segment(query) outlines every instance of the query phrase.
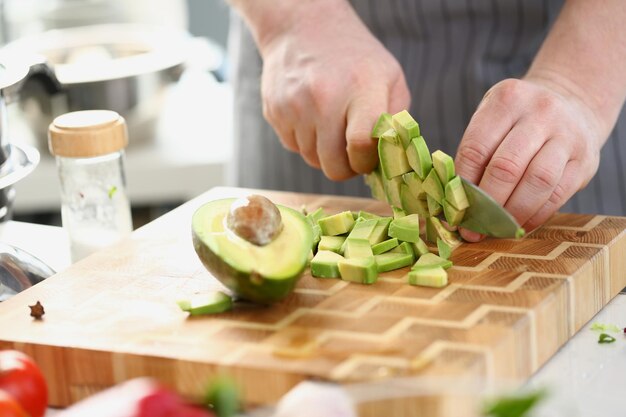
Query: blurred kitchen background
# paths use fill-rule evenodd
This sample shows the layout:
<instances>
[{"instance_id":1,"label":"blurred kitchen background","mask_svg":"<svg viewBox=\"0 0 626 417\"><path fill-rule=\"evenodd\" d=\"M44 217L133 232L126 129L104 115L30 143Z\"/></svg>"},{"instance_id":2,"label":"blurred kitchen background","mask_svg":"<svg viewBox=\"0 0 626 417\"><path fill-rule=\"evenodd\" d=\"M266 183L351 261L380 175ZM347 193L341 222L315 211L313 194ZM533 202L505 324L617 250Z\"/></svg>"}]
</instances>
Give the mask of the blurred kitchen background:
<instances>
[{"instance_id":1,"label":"blurred kitchen background","mask_svg":"<svg viewBox=\"0 0 626 417\"><path fill-rule=\"evenodd\" d=\"M16 52L44 60L49 64L57 80L54 86L38 74L23 81L17 98L6 105L6 122L0 122L11 143L34 147L39 150L40 160L35 169L13 186L15 193L11 208L13 220L43 224L60 225L60 192L55 161L48 151L46 133L48 125L54 117L67 111L98 108L115 110L127 119L130 142L126 152L126 175L135 229L214 186L227 184L232 140L231 88L228 79L227 47L229 8L224 0L0 0L0 59ZM3 58L2 64L10 68L11 58Z\"/></svg>"}]
</instances>

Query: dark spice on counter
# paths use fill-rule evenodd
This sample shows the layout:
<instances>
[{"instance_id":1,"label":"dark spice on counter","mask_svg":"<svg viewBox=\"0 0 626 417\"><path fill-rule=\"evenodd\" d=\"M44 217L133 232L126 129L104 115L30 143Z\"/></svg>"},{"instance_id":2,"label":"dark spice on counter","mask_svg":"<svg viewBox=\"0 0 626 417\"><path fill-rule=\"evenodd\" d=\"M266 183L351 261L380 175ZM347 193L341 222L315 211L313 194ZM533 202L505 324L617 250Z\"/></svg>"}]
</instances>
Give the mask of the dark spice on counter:
<instances>
[{"instance_id":1,"label":"dark spice on counter","mask_svg":"<svg viewBox=\"0 0 626 417\"><path fill-rule=\"evenodd\" d=\"M30 310L30 316L37 320L41 320L45 312L43 305L38 300L35 305L29 306Z\"/></svg>"}]
</instances>

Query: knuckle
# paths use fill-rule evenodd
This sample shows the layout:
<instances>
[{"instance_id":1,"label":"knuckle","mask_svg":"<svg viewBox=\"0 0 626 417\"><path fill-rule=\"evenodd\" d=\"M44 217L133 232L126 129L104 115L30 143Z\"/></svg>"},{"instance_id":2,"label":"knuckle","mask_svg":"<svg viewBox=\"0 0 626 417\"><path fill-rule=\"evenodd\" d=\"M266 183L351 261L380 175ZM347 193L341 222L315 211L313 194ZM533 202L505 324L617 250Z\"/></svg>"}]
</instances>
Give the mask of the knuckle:
<instances>
[{"instance_id":1,"label":"knuckle","mask_svg":"<svg viewBox=\"0 0 626 417\"><path fill-rule=\"evenodd\" d=\"M507 184L516 184L522 176L524 172L524 167L517 161L513 158L502 156L495 156L490 162L486 169L486 174L499 182Z\"/></svg>"},{"instance_id":2,"label":"knuckle","mask_svg":"<svg viewBox=\"0 0 626 417\"><path fill-rule=\"evenodd\" d=\"M547 166L538 166L529 171L528 176L528 182L534 189L539 190L554 189L557 187L560 177L559 173L553 167Z\"/></svg>"},{"instance_id":3,"label":"knuckle","mask_svg":"<svg viewBox=\"0 0 626 417\"><path fill-rule=\"evenodd\" d=\"M510 78L511 79L506 79L500 82L494 86L490 94L498 101L504 105L507 106L514 104L519 98L520 93L524 86L523 87L524 82L518 79Z\"/></svg>"},{"instance_id":4,"label":"knuckle","mask_svg":"<svg viewBox=\"0 0 626 417\"><path fill-rule=\"evenodd\" d=\"M548 201L551 204L555 207L555 210L559 208L564 201L566 200L567 194L566 190L565 189L561 184L557 184L549 198Z\"/></svg>"},{"instance_id":5,"label":"knuckle","mask_svg":"<svg viewBox=\"0 0 626 417\"><path fill-rule=\"evenodd\" d=\"M553 95L547 94L540 94L536 99L534 105L536 111L543 114L551 114L557 111L559 103L557 99Z\"/></svg>"},{"instance_id":6,"label":"knuckle","mask_svg":"<svg viewBox=\"0 0 626 417\"><path fill-rule=\"evenodd\" d=\"M479 170L483 168L490 156L489 150L479 141L469 141L466 143L461 145L457 153L458 165L467 167L473 170Z\"/></svg>"}]
</instances>

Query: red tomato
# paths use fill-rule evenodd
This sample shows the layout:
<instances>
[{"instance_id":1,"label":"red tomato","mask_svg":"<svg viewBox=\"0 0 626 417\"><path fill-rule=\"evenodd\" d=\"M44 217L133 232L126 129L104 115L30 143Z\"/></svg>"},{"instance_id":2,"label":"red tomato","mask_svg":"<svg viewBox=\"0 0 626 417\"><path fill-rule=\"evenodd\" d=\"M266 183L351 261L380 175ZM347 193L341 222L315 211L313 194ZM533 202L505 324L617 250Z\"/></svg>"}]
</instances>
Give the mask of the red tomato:
<instances>
[{"instance_id":1,"label":"red tomato","mask_svg":"<svg viewBox=\"0 0 626 417\"><path fill-rule=\"evenodd\" d=\"M33 417L43 417L46 411L48 399L48 394L47 385L44 377L39 369L31 358L21 352L10 350L0 351L0 389L3 390L20 404L28 416Z\"/></svg>"},{"instance_id":2,"label":"red tomato","mask_svg":"<svg viewBox=\"0 0 626 417\"><path fill-rule=\"evenodd\" d=\"M17 401L4 391L0 390L0 417L28 417L26 413Z\"/></svg>"}]
</instances>

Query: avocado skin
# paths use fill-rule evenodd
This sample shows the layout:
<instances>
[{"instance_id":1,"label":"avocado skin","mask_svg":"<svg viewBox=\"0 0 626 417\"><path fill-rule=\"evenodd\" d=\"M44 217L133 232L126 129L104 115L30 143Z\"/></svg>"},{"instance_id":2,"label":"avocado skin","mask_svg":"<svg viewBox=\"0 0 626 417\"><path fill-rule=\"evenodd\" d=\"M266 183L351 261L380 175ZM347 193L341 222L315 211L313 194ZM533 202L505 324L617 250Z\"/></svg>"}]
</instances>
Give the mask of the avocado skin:
<instances>
[{"instance_id":1,"label":"avocado skin","mask_svg":"<svg viewBox=\"0 0 626 417\"><path fill-rule=\"evenodd\" d=\"M291 278L279 279L265 279L257 275L245 273L237 270L224 261L197 237L196 233L192 231L193 245L196 252L203 264L217 279L234 293L237 297L261 304L271 304L284 299L292 292L295 286L306 266L305 264L300 271Z\"/></svg>"}]
</instances>

